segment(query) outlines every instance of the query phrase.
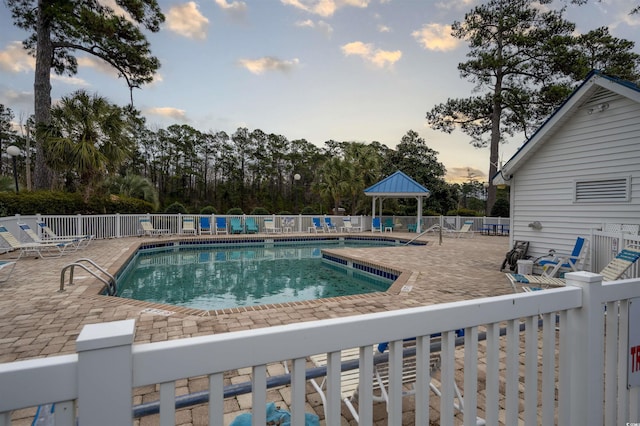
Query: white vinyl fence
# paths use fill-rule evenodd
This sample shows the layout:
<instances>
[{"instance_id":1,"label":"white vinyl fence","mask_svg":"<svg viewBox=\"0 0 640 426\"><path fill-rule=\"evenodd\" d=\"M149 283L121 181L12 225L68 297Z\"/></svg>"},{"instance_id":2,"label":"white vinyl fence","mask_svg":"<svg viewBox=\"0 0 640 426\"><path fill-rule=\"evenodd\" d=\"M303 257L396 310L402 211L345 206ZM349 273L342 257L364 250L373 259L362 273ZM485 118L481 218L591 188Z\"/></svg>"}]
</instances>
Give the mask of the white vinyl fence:
<instances>
[{"instance_id":1,"label":"white vinyl fence","mask_svg":"<svg viewBox=\"0 0 640 426\"><path fill-rule=\"evenodd\" d=\"M296 324L144 344L134 344L135 320L86 325L77 340L77 354L0 364L0 425L10 425L10 411L56 401L57 425L89 425L123 425L132 423L133 387L160 384L160 425L174 425L176 380L204 375L209 378L208 405L209 425L223 425L224 373L237 369L251 367L253 426L265 426L265 404L267 400L267 364L290 360L293 367L291 375L293 426L304 425L306 357L319 353L328 354L327 425L340 425L340 350L360 347L360 391L358 403L361 425L372 425L372 375L374 359L370 346L380 342L390 341L390 368L388 425L402 425L402 339L417 337L418 374L414 424L429 424L429 375L430 335L441 332L441 370L442 396L438 402L441 426L454 425L454 379L461 363L463 380L458 381L464 396L464 425L476 424L476 416L483 417L487 424L524 425L599 425L618 426L640 421L640 393L637 387L627 388L628 367L632 363L628 337L640 334L640 318L629 318L630 307L640 295L640 279L602 283L600 275L581 272L567 274L567 286L562 288ZM465 329L464 344L456 350L454 329ZM484 383L479 380L479 364L486 370Z\"/></svg>"}]
</instances>

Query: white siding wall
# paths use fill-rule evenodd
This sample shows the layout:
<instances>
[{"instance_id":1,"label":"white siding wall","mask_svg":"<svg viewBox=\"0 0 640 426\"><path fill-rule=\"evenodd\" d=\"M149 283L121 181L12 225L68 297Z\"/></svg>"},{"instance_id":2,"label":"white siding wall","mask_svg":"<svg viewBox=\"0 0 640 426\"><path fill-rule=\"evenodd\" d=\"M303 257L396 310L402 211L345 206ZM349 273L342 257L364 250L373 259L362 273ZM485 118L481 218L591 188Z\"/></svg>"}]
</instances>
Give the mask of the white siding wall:
<instances>
[{"instance_id":1,"label":"white siding wall","mask_svg":"<svg viewBox=\"0 0 640 426\"><path fill-rule=\"evenodd\" d=\"M516 173L511 183L512 195L511 211L513 239L530 241L530 254L534 256L545 255L551 247L564 253L571 250L577 236L589 237L591 229L598 228L604 223L640 224L640 104L629 99L602 90L597 93L558 129ZM631 177L631 197L629 202L605 203L574 203L575 181L583 179L601 179ZM603 102L609 102L609 108L602 112L596 110L589 114L587 110ZM527 225L538 220L543 226L538 232Z\"/></svg>"}]
</instances>

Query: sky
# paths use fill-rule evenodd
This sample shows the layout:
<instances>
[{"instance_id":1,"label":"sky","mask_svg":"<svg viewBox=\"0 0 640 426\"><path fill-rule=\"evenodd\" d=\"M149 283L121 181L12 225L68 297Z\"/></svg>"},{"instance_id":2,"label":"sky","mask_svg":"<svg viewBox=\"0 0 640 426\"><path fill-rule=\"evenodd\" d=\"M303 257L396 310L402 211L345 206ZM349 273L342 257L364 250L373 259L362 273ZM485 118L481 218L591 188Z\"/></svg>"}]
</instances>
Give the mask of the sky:
<instances>
[{"instance_id":1,"label":"sky","mask_svg":"<svg viewBox=\"0 0 640 426\"><path fill-rule=\"evenodd\" d=\"M304 139L322 148L327 140L366 142L377 141L393 149L409 130L416 131L437 154L437 160L446 166L448 181L464 180L471 174L477 181L487 181L490 150L473 148L468 136L457 130L450 134L430 129L425 118L427 111L450 98L464 98L472 95L474 86L459 75L457 64L465 61L468 49L465 43L450 36L450 26L481 2L470 0L212 0L191 1L158 0L166 19L159 33L146 33L153 53L162 62L153 82L134 92L134 104L147 119L147 126L153 130L176 124L186 124L204 132L224 131L231 135L239 127L283 135L289 140ZM33 114L33 76L35 60L27 55L20 43L28 34L13 25L4 1L0 6L0 102L14 111L16 121ZM635 52L640 53L640 15L628 15L636 2L628 0L592 0L580 7L556 1L551 7L567 6L566 18L577 24L576 32L583 33L601 26L608 26L612 35L636 42ZM95 58L78 54L79 72L72 77L51 75L53 102L79 89L95 92L120 105L129 104L129 91L124 79L118 79L115 71ZM520 136L501 146L501 161L506 162L524 141ZM115 5L115 0L102 0L107 4Z\"/></svg>"}]
</instances>

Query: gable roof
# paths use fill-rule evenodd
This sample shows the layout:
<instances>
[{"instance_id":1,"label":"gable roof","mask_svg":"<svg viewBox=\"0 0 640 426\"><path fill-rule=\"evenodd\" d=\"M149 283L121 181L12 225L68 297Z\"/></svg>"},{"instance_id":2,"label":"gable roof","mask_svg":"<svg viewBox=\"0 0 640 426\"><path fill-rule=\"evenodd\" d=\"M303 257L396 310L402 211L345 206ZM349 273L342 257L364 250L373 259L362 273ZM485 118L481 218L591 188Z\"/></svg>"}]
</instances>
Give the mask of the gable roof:
<instances>
[{"instance_id":1,"label":"gable roof","mask_svg":"<svg viewBox=\"0 0 640 426\"><path fill-rule=\"evenodd\" d=\"M367 196L387 196L400 198L406 196L420 196L427 197L430 195L430 191L405 174L401 171L396 171L396 172L368 188L364 191Z\"/></svg>"},{"instance_id":2,"label":"gable roof","mask_svg":"<svg viewBox=\"0 0 640 426\"><path fill-rule=\"evenodd\" d=\"M492 178L494 184L508 183L513 173L531 157L546 141L550 139L557 129L567 121L599 90L607 90L640 103L640 87L628 81L606 75L599 71L593 70L587 76L583 82L574 91L517 151Z\"/></svg>"}]
</instances>

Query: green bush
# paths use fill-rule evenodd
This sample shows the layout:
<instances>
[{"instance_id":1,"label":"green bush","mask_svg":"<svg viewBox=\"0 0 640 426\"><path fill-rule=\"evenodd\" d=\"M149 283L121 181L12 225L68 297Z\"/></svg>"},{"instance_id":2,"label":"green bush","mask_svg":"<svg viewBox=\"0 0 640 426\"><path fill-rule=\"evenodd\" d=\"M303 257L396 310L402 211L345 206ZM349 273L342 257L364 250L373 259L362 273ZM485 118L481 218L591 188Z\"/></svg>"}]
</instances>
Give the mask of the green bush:
<instances>
[{"instance_id":1,"label":"green bush","mask_svg":"<svg viewBox=\"0 0 640 426\"><path fill-rule=\"evenodd\" d=\"M212 206L205 206L200 210L199 214L204 215L208 215L217 214L217 210Z\"/></svg>"},{"instance_id":2,"label":"green bush","mask_svg":"<svg viewBox=\"0 0 640 426\"><path fill-rule=\"evenodd\" d=\"M319 214L318 211L311 206L306 206L301 210L301 214L304 215L315 215Z\"/></svg>"},{"instance_id":3,"label":"green bush","mask_svg":"<svg viewBox=\"0 0 640 426\"><path fill-rule=\"evenodd\" d=\"M164 213L171 214L186 214L188 213L186 207L182 204L178 202L174 202L165 208Z\"/></svg>"},{"instance_id":4,"label":"green bush","mask_svg":"<svg viewBox=\"0 0 640 426\"><path fill-rule=\"evenodd\" d=\"M4 215L13 215L17 214L30 215L36 214L53 215L86 214L144 213L156 211L151 203L138 199L120 196L93 196L86 203L80 193L74 193L47 191L37 191L33 192L22 192L18 194L7 192L0 192L0 205L4 210Z\"/></svg>"},{"instance_id":5,"label":"green bush","mask_svg":"<svg viewBox=\"0 0 640 426\"><path fill-rule=\"evenodd\" d=\"M491 210L491 217L510 217L510 206L509 201L503 198L498 198L495 202Z\"/></svg>"},{"instance_id":6,"label":"green bush","mask_svg":"<svg viewBox=\"0 0 640 426\"><path fill-rule=\"evenodd\" d=\"M284 210L285 211L281 211L276 214L278 215L292 215L292 213L288 211Z\"/></svg>"},{"instance_id":7,"label":"green bush","mask_svg":"<svg viewBox=\"0 0 640 426\"><path fill-rule=\"evenodd\" d=\"M252 215L268 215L270 214L268 210L262 207L256 207L249 213Z\"/></svg>"},{"instance_id":8,"label":"green bush","mask_svg":"<svg viewBox=\"0 0 640 426\"><path fill-rule=\"evenodd\" d=\"M226 214L229 215L243 215L244 213L241 208L239 208L235 207L237 208L232 208L228 210Z\"/></svg>"}]
</instances>

